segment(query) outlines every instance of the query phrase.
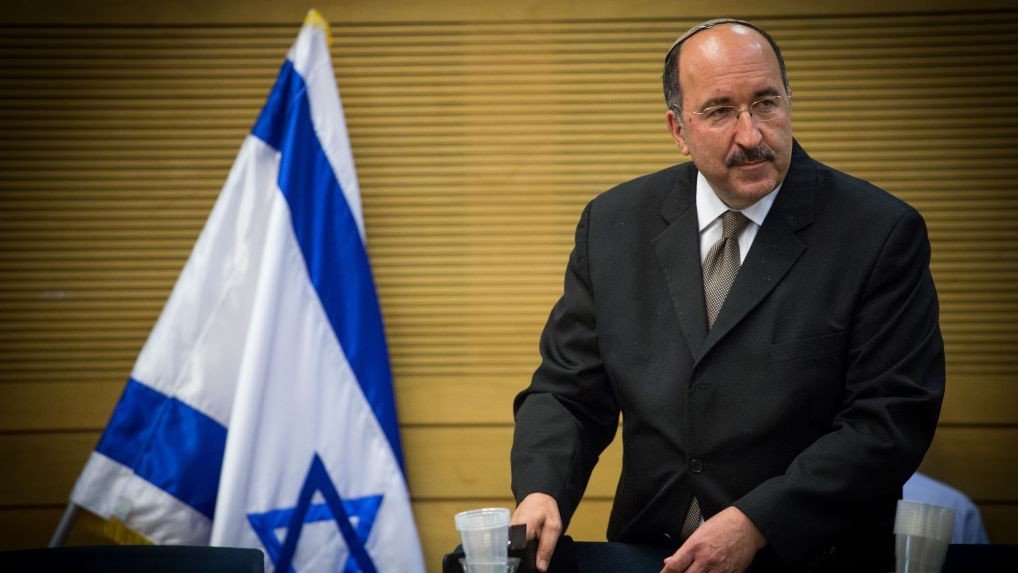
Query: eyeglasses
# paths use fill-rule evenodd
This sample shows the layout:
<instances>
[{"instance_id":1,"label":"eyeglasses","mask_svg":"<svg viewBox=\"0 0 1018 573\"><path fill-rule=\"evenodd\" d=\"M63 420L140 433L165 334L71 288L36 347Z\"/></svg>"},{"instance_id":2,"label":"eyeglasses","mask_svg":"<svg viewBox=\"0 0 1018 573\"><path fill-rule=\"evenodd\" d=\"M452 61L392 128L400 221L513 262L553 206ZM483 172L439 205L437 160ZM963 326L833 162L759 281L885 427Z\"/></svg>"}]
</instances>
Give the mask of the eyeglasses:
<instances>
[{"instance_id":1,"label":"eyeglasses","mask_svg":"<svg viewBox=\"0 0 1018 573\"><path fill-rule=\"evenodd\" d=\"M717 129L726 129L735 125L740 114L745 110L755 119L762 122L766 122L788 117L788 103L790 96L773 95L754 101L745 108L731 105L710 106L698 111L691 112L699 117L709 127Z\"/></svg>"}]
</instances>

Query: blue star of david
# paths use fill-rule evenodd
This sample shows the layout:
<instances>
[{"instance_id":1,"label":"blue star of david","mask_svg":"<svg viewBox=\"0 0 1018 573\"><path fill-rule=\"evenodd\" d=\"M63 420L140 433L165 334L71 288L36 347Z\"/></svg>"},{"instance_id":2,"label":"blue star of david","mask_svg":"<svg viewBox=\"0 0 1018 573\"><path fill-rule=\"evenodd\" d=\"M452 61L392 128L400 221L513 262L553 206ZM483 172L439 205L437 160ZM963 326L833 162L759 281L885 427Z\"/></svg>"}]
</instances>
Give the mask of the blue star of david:
<instances>
[{"instance_id":1,"label":"blue star of david","mask_svg":"<svg viewBox=\"0 0 1018 573\"><path fill-rule=\"evenodd\" d=\"M364 547L375 521L383 496L379 495L347 499L342 499L339 494L319 456L315 454L301 490L295 507L248 514L248 520L265 548L277 572L296 573L292 563L303 524L324 521L335 521L350 551L342 573L377 573L374 563ZM315 492L320 492L327 502L322 504L310 504ZM284 527L288 530L282 543L274 531Z\"/></svg>"}]
</instances>

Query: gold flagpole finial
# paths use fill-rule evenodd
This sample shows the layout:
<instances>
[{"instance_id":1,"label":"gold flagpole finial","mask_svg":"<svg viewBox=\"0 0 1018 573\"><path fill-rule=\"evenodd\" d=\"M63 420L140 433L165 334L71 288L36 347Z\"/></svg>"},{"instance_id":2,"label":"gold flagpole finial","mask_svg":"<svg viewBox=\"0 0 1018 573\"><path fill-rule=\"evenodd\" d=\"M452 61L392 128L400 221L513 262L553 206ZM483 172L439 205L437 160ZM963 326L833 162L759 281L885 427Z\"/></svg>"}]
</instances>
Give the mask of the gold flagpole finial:
<instances>
[{"instance_id":1,"label":"gold flagpole finial","mask_svg":"<svg viewBox=\"0 0 1018 573\"><path fill-rule=\"evenodd\" d=\"M316 9L312 8L308 12L303 23L304 26L311 26L319 29L324 32L328 46L332 47L332 36L329 22Z\"/></svg>"}]
</instances>

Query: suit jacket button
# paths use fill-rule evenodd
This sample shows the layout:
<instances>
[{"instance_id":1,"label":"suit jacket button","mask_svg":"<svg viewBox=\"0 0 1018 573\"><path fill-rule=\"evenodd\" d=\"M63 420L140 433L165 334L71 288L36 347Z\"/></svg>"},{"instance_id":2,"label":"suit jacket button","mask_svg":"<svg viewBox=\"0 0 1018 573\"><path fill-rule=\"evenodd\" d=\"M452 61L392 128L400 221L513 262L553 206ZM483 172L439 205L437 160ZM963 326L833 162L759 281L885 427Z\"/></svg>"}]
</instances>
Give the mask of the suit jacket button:
<instances>
[{"instance_id":1,"label":"suit jacket button","mask_svg":"<svg viewBox=\"0 0 1018 573\"><path fill-rule=\"evenodd\" d=\"M690 460L689 465L689 470L694 474L698 474L702 473L703 469L703 465L701 460L695 458Z\"/></svg>"}]
</instances>

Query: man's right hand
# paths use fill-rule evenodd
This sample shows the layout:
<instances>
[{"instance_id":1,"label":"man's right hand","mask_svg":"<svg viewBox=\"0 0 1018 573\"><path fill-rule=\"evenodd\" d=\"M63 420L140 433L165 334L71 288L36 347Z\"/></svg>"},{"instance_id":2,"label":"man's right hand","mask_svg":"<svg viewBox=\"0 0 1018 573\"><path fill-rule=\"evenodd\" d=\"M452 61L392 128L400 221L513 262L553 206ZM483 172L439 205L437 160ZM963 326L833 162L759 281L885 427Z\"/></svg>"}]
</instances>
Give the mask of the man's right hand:
<instances>
[{"instance_id":1,"label":"man's right hand","mask_svg":"<svg viewBox=\"0 0 1018 573\"><path fill-rule=\"evenodd\" d=\"M562 532L562 523L557 503L555 499L549 495L542 493L531 493L520 502L512 516L511 524L526 524L526 540L538 539L538 544L536 564L539 571L546 572L556 544Z\"/></svg>"}]
</instances>

